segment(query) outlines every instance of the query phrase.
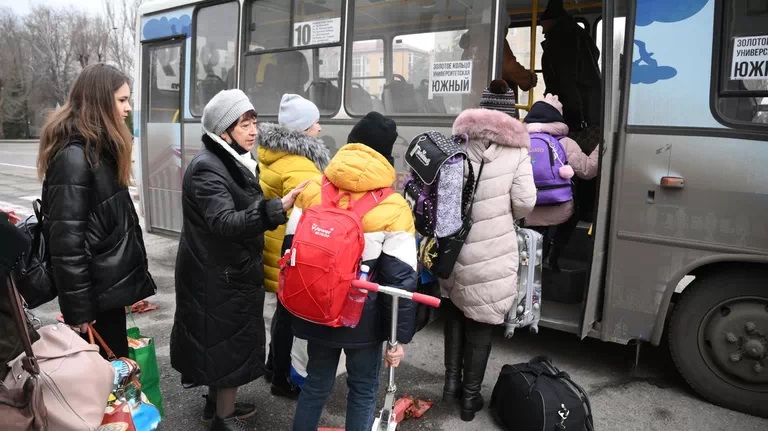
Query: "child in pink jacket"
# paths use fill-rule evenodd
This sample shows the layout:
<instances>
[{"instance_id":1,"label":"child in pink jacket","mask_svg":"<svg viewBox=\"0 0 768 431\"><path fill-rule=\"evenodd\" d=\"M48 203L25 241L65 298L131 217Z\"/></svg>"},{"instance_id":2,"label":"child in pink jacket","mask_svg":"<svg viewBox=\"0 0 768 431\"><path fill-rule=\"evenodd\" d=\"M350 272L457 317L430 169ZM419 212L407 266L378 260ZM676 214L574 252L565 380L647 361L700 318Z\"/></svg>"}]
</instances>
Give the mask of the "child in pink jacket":
<instances>
[{"instance_id":1,"label":"child in pink jacket","mask_svg":"<svg viewBox=\"0 0 768 431\"><path fill-rule=\"evenodd\" d=\"M530 134L537 133L546 133L552 136L561 137L559 140L567 155L567 164L572 168L575 175L584 180L590 180L597 175L600 146L596 147L589 155L585 154L574 140L568 137L569 129L565 123L562 114L563 105L555 95L547 94L544 99L534 104L524 121ZM525 219L525 226L545 233L545 248L548 249L546 232L550 226L556 226L572 224L569 228L558 229L553 238L553 250L550 256L550 265L557 270L557 257L560 251L567 243L577 220L573 220L575 207L574 200L552 205L537 205L531 213Z\"/></svg>"}]
</instances>

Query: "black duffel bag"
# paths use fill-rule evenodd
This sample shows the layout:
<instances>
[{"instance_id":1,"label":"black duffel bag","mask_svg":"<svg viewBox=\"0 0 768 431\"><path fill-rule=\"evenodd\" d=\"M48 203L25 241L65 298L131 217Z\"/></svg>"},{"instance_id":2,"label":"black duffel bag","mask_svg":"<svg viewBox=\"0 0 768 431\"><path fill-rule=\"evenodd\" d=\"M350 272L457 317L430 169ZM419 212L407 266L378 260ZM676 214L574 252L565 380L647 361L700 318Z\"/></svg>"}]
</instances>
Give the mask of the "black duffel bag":
<instances>
[{"instance_id":1,"label":"black duffel bag","mask_svg":"<svg viewBox=\"0 0 768 431\"><path fill-rule=\"evenodd\" d=\"M50 255L48 250L45 232L46 219L42 209L42 202L39 198L33 204L35 215L31 216L17 224L18 228L29 237L31 244L30 250L22 255L14 271L14 277L17 288L31 310L50 301L57 297L57 292L53 279Z\"/></svg>"},{"instance_id":2,"label":"black duffel bag","mask_svg":"<svg viewBox=\"0 0 768 431\"><path fill-rule=\"evenodd\" d=\"M570 378L568 374L559 370L545 357L537 357L526 363L503 366L493 392L489 408L494 419L505 431L594 431L591 407L585 391Z\"/></svg>"}]
</instances>

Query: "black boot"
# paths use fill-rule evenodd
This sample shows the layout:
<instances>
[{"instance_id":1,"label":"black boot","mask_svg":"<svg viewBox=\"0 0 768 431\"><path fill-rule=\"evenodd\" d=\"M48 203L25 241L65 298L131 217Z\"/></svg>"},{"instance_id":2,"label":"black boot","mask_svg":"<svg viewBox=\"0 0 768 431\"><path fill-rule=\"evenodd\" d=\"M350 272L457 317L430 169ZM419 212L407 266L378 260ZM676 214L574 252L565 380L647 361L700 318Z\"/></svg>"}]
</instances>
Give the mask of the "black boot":
<instances>
[{"instance_id":1,"label":"black boot","mask_svg":"<svg viewBox=\"0 0 768 431\"><path fill-rule=\"evenodd\" d=\"M462 370L464 339L464 314L454 306L449 300L445 300L444 342L445 354L444 360L445 364L445 383L443 393L443 402L455 401L461 397L462 389Z\"/></svg>"},{"instance_id":2,"label":"black boot","mask_svg":"<svg viewBox=\"0 0 768 431\"><path fill-rule=\"evenodd\" d=\"M482 409L484 400L480 392L491 349L491 338L493 325L484 324L467 319L464 333L465 337L463 373L463 390L461 404L461 420L466 421L473 421L476 412Z\"/></svg>"},{"instance_id":3,"label":"black boot","mask_svg":"<svg viewBox=\"0 0 768 431\"><path fill-rule=\"evenodd\" d=\"M272 395L286 398L292 400L298 400L301 390L301 388L295 385L291 380L289 374L277 372L273 376L272 383L270 389Z\"/></svg>"}]
</instances>

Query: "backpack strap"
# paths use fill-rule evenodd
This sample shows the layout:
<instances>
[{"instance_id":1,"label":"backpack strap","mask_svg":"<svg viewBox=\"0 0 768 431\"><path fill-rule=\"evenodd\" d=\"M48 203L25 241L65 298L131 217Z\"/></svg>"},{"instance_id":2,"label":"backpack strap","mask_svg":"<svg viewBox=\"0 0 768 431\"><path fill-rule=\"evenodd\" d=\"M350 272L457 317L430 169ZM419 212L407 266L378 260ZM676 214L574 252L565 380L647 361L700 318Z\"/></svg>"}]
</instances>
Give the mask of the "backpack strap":
<instances>
[{"instance_id":1,"label":"backpack strap","mask_svg":"<svg viewBox=\"0 0 768 431\"><path fill-rule=\"evenodd\" d=\"M368 192L355 201L350 192L341 192L327 177L323 176L321 183L322 185L321 190L321 205L325 207L338 208L339 201L345 197L349 197L349 202L347 209L353 211L361 218L390 195L394 193L393 189L388 187L373 190Z\"/></svg>"},{"instance_id":2,"label":"backpack strap","mask_svg":"<svg viewBox=\"0 0 768 431\"><path fill-rule=\"evenodd\" d=\"M350 209L353 211L362 219L364 215L377 206L390 195L395 191L391 188L387 187L370 191L354 202L354 203Z\"/></svg>"}]
</instances>

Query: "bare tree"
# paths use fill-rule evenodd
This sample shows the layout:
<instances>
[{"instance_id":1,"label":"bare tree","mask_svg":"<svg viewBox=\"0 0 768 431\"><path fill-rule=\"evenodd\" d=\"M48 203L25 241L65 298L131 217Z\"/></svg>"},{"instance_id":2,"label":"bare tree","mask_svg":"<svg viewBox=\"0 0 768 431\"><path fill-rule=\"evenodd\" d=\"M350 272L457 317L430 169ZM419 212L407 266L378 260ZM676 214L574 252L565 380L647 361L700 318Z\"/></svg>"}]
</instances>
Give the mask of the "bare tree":
<instances>
[{"instance_id":1,"label":"bare tree","mask_svg":"<svg viewBox=\"0 0 768 431\"><path fill-rule=\"evenodd\" d=\"M7 133L14 137L29 136L30 96L34 87L32 72L29 62L29 56L24 48L26 36L24 27L20 18L10 8L1 8L0 13L0 42L0 138L5 138ZM7 131L5 125L11 126Z\"/></svg>"},{"instance_id":2,"label":"bare tree","mask_svg":"<svg viewBox=\"0 0 768 431\"><path fill-rule=\"evenodd\" d=\"M75 20L77 24L72 36L73 40L75 55L81 68L83 68L89 64L94 63L107 62L107 56L109 32L105 19L100 16L90 16L82 11L75 14Z\"/></svg>"},{"instance_id":3,"label":"bare tree","mask_svg":"<svg viewBox=\"0 0 768 431\"><path fill-rule=\"evenodd\" d=\"M110 31L108 50L110 59L115 62L116 66L130 76L133 76L134 58L136 39L137 12L138 8L146 0L103 0L106 24Z\"/></svg>"},{"instance_id":4,"label":"bare tree","mask_svg":"<svg viewBox=\"0 0 768 431\"><path fill-rule=\"evenodd\" d=\"M55 9L48 6L39 5L34 7L24 20L28 35L28 42L32 55L32 66L40 78L39 83L39 89L48 96L49 101L54 105L62 105L66 99L69 88L78 71L75 67L76 63L75 44L73 40L77 30L76 12L72 9Z\"/></svg>"}]
</instances>

